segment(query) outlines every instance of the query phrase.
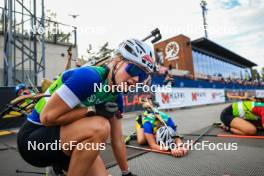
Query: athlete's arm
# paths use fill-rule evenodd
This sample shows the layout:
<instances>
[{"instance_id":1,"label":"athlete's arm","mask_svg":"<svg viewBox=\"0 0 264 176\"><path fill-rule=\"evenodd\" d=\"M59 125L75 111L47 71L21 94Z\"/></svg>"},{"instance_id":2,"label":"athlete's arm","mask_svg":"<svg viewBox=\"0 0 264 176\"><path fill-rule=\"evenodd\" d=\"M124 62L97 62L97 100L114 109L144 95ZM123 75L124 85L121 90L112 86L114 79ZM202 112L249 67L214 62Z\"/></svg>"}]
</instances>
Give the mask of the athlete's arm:
<instances>
[{"instance_id":1,"label":"athlete's arm","mask_svg":"<svg viewBox=\"0 0 264 176\"><path fill-rule=\"evenodd\" d=\"M227 93L227 97L231 99L238 99L243 100L249 98L248 94L246 93L243 95L245 96L233 95L229 93Z\"/></svg>"},{"instance_id":2,"label":"athlete's arm","mask_svg":"<svg viewBox=\"0 0 264 176\"><path fill-rule=\"evenodd\" d=\"M109 120L111 128L111 143L114 155L119 166L122 172L123 171L127 171L128 169L128 165L126 157L126 147L124 141L122 132L121 121L116 118L113 118L109 119Z\"/></svg>"},{"instance_id":3,"label":"athlete's arm","mask_svg":"<svg viewBox=\"0 0 264 176\"><path fill-rule=\"evenodd\" d=\"M155 138L153 134L151 134L145 133L145 137L147 141L147 142L151 149L156 150L161 150L168 151L166 149L162 149L160 145L156 144Z\"/></svg>"},{"instance_id":4,"label":"athlete's arm","mask_svg":"<svg viewBox=\"0 0 264 176\"><path fill-rule=\"evenodd\" d=\"M263 106L261 109L263 108L263 109L259 114L260 119L262 124L262 128L264 129L264 108Z\"/></svg>"},{"instance_id":5,"label":"athlete's arm","mask_svg":"<svg viewBox=\"0 0 264 176\"><path fill-rule=\"evenodd\" d=\"M72 52L72 49L70 48L66 51L68 52L67 55L67 61L65 67L65 71L71 68Z\"/></svg>"},{"instance_id":6,"label":"athlete's arm","mask_svg":"<svg viewBox=\"0 0 264 176\"><path fill-rule=\"evenodd\" d=\"M166 152L166 149L163 149L156 143L155 138L153 132L153 128L150 122L146 122L143 124L144 134L148 144L149 145L151 149L156 150L165 150Z\"/></svg>"},{"instance_id":7,"label":"athlete's arm","mask_svg":"<svg viewBox=\"0 0 264 176\"><path fill-rule=\"evenodd\" d=\"M176 137L175 142L175 144L179 147L173 150L171 150L172 154L177 157L181 157L186 155L187 154L187 150L189 149L185 149L183 145L182 140L178 137ZM177 136L177 127L171 118L169 118L167 122L167 125L171 127L174 131L175 130Z\"/></svg>"},{"instance_id":8,"label":"athlete's arm","mask_svg":"<svg viewBox=\"0 0 264 176\"><path fill-rule=\"evenodd\" d=\"M120 110L116 113L116 117L119 119L123 117L124 107L123 97L121 93L119 93L117 97L117 100L116 101L118 105L118 110Z\"/></svg>"},{"instance_id":9,"label":"athlete's arm","mask_svg":"<svg viewBox=\"0 0 264 176\"><path fill-rule=\"evenodd\" d=\"M256 103L252 109L252 113L260 118L262 125L263 129L264 127L264 103L256 102L254 103Z\"/></svg>"},{"instance_id":10,"label":"athlete's arm","mask_svg":"<svg viewBox=\"0 0 264 176\"><path fill-rule=\"evenodd\" d=\"M101 80L99 76L95 70L81 68L74 71L65 72L63 75L63 85L57 90L55 92L50 98L44 108L40 114L40 120L43 125L57 125L59 124L64 125L72 122L84 117L87 112L87 108L75 108L79 104L89 96L94 93L94 84L99 83Z\"/></svg>"},{"instance_id":11,"label":"athlete's arm","mask_svg":"<svg viewBox=\"0 0 264 176\"><path fill-rule=\"evenodd\" d=\"M169 118L166 124L168 124L166 125L170 127L175 131L176 135L177 136L177 127L173 121L172 118ZM176 136L175 142L177 145L178 146L182 146L182 141L178 136L177 138Z\"/></svg>"},{"instance_id":12,"label":"athlete's arm","mask_svg":"<svg viewBox=\"0 0 264 176\"><path fill-rule=\"evenodd\" d=\"M72 110L60 97L57 93L54 93L51 97L51 99L50 99L40 115L40 120L42 124L46 126L57 125L64 125L68 124L85 117L85 116L87 112L87 108L76 108Z\"/></svg>"},{"instance_id":13,"label":"athlete's arm","mask_svg":"<svg viewBox=\"0 0 264 176\"><path fill-rule=\"evenodd\" d=\"M170 117L167 122L166 121L167 126L171 127L175 132L177 132L176 129L177 131L176 126L172 119Z\"/></svg>"},{"instance_id":14,"label":"athlete's arm","mask_svg":"<svg viewBox=\"0 0 264 176\"><path fill-rule=\"evenodd\" d=\"M264 128L264 112L261 117L261 119L263 130Z\"/></svg>"}]
</instances>

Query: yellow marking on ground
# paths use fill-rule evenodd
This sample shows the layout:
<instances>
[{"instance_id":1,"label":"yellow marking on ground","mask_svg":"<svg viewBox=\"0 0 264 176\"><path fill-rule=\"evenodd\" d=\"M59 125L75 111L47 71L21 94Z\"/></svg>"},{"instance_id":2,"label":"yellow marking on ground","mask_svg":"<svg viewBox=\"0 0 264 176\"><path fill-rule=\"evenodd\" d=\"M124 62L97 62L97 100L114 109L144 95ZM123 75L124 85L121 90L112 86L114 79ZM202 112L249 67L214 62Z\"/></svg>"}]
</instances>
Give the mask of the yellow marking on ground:
<instances>
[{"instance_id":1,"label":"yellow marking on ground","mask_svg":"<svg viewBox=\"0 0 264 176\"><path fill-rule=\"evenodd\" d=\"M0 136L2 136L7 135L13 133L9 131L0 131Z\"/></svg>"}]
</instances>

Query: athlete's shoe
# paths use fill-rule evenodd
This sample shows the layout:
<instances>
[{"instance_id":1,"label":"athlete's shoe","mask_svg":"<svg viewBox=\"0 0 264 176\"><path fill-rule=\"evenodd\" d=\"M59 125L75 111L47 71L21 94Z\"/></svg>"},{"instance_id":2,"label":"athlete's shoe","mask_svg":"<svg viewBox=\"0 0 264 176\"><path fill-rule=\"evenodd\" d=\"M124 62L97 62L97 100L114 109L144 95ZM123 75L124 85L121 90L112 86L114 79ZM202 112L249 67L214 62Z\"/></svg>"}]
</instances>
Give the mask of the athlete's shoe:
<instances>
[{"instance_id":1,"label":"athlete's shoe","mask_svg":"<svg viewBox=\"0 0 264 176\"><path fill-rule=\"evenodd\" d=\"M132 140L136 140L137 138L137 136L135 132L131 133L133 134L128 135L125 139L125 144L130 144L128 143Z\"/></svg>"},{"instance_id":2,"label":"athlete's shoe","mask_svg":"<svg viewBox=\"0 0 264 176\"><path fill-rule=\"evenodd\" d=\"M66 176L63 171L64 170L55 165L52 166L48 167L46 167L46 176Z\"/></svg>"}]
</instances>

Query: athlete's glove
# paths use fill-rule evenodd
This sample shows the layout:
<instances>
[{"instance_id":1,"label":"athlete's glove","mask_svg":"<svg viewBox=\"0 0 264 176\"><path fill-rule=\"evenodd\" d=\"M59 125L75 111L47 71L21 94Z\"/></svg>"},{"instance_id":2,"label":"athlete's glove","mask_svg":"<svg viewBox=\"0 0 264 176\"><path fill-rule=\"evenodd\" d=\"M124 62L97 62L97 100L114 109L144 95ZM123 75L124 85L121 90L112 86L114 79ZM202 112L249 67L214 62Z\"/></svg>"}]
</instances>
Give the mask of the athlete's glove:
<instances>
[{"instance_id":1,"label":"athlete's glove","mask_svg":"<svg viewBox=\"0 0 264 176\"><path fill-rule=\"evenodd\" d=\"M130 172L124 173L122 173L122 176L138 176L134 174L129 171Z\"/></svg>"},{"instance_id":2,"label":"athlete's glove","mask_svg":"<svg viewBox=\"0 0 264 176\"><path fill-rule=\"evenodd\" d=\"M119 119L123 118L123 113L119 110L115 113L115 118L116 116L118 120Z\"/></svg>"},{"instance_id":3,"label":"athlete's glove","mask_svg":"<svg viewBox=\"0 0 264 176\"><path fill-rule=\"evenodd\" d=\"M118 104L114 102L106 102L99 104L95 105L96 114L102 116L103 116L107 118L111 118L115 116L115 114L118 110Z\"/></svg>"}]
</instances>

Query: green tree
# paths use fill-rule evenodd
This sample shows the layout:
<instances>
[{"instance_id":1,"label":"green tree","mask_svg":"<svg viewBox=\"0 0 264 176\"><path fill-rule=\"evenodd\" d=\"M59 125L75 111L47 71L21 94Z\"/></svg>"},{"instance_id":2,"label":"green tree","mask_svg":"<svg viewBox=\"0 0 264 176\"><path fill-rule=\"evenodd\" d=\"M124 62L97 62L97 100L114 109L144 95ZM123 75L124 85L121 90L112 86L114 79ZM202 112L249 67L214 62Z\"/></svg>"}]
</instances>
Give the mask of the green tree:
<instances>
[{"instance_id":1,"label":"green tree","mask_svg":"<svg viewBox=\"0 0 264 176\"><path fill-rule=\"evenodd\" d=\"M49 8L45 13L46 13L46 17L44 18L48 19L44 22L47 24L45 24L47 32L46 39L47 37L47 39L52 41L54 39L54 35L58 29L57 30L57 25L54 21L58 20L57 19L57 15L54 11L53 13Z\"/></svg>"},{"instance_id":2,"label":"green tree","mask_svg":"<svg viewBox=\"0 0 264 176\"><path fill-rule=\"evenodd\" d=\"M98 51L94 51L93 52L92 47L90 44L89 47L86 51L88 55L88 62L92 64L93 64L97 62L102 60L106 60L107 58L111 57L112 52L113 54L114 49L109 48L109 44L107 41L103 46L102 45Z\"/></svg>"},{"instance_id":3,"label":"green tree","mask_svg":"<svg viewBox=\"0 0 264 176\"><path fill-rule=\"evenodd\" d=\"M260 75L258 71L256 70L258 69L253 69L251 70L252 76L252 80L259 80L260 79Z\"/></svg>"},{"instance_id":4,"label":"green tree","mask_svg":"<svg viewBox=\"0 0 264 176\"><path fill-rule=\"evenodd\" d=\"M264 67L262 67L261 72L261 76L263 82L264 80Z\"/></svg>"}]
</instances>

